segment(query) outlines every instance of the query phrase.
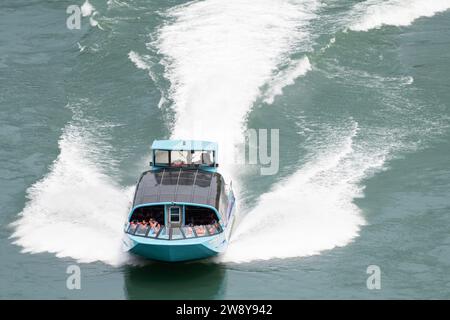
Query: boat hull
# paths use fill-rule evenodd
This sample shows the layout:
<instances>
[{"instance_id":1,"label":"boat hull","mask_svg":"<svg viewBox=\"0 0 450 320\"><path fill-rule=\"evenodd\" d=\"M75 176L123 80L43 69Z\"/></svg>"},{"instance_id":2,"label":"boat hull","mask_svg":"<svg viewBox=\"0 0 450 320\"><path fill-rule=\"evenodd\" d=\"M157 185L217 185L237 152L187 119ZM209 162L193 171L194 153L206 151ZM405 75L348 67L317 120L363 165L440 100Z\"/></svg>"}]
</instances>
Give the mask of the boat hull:
<instances>
[{"instance_id":1,"label":"boat hull","mask_svg":"<svg viewBox=\"0 0 450 320\"><path fill-rule=\"evenodd\" d=\"M125 250L131 253L148 259L167 262L177 262L203 259L215 256L225 251L227 247L228 243L223 233L214 236L192 239L176 240L170 241L164 240L152 239L126 234L123 241Z\"/></svg>"}]
</instances>

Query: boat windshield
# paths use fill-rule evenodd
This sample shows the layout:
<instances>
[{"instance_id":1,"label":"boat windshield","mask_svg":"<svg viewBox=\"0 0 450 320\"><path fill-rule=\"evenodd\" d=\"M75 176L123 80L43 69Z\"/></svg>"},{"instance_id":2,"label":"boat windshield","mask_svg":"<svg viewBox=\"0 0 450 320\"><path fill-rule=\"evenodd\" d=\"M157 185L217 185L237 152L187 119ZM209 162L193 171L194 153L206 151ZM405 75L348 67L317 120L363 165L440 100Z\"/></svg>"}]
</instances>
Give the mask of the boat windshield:
<instances>
[{"instance_id":1,"label":"boat windshield","mask_svg":"<svg viewBox=\"0 0 450 320\"><path fill-rule=\"evenodd\" d=\"M154 150L155 166L187 167L196 166L213 166L215 162L214 155L213 151L199 151L193 150L189 151L183 150Z\"/></svg>"}]
</instances>

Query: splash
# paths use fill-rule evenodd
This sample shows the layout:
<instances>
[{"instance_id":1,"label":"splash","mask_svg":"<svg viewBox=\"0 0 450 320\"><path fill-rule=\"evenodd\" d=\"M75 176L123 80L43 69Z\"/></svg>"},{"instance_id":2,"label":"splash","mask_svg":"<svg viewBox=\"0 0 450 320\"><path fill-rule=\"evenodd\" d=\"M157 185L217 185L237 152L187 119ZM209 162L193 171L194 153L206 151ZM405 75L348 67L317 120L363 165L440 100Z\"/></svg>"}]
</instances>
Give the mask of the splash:
<instances>
[{"instance_id":1,"label":"splash","mask_svg":"<svg viewBox=\"0 0 450 320\"><path fill-rule=\"evenodd\" d=\"M48 174L41 180L32 185L27 191L28 201L18 220L12 224L16 228L12 236L15 244L23 247L22 252L34 253L47 252L53 253L58 257L70 257L82 262L89 262L100 261L113 265L121 265L128 257L121 252L122 226L130 204L132 189L120 187L111 177L106 174L104 168L116 165L109 158L101 155L108 153L108 148L99 144L85 128L96 130L102 129L91 124L81 123L76 119L67 125L59 141L60 154L54 162Z\"/></svg>"},{"instance_id":2,"label":"splash","mask_svg":"<svg viewBox=\"0 0 450 320\"><path fill-rule=\"evenodd\" d=\"M81 7L81 12L83 17L88 17L92 15L95 11L95 7L87 0L86 0Z\"/></svg>"},{"instance_id":3,"label":"splash","mask_svg":"<svg viewBox=\"0 0 450 320\"><path fill-rule=\"evenodd\" d=\"M264 97L263 101L266 103L271 104L273 103L276 96L282 95L284 88L295 83L295 80L300 77L305 75L307 72L313 69L307 56L302 58L297 60L292 60L288 66L283 70L279 71L270 81L268 85L268 90L264 93Z\"/></svg>"},{"instance_id":4,"label":"splash","mask_svg":"<svg viewBox=\"0 0 450 320\"><path fill-rule=\"evenodd\" d=\"M145 70L150 70L151 66L144 58L137 53L133 51L130 51L128 55L128 57L135 65L138 69Z\"/></svg>"},{"instance_id":5,"label":"splash","mask_svg":"<svg viewBox=\"0 0 450 320\"><path fill-rule=\"evenodd\" d=\"M246 117L256 99L262 94L266 103L272 103L276 96L282 94L283 89L312 68L307 56L293 61L289 56L292 51L303 45L306 50L311 41L308 25L315 16L314 9L318 7L317 2L271 1L260 1L256 7L252 1L229 1L211 0L191 3L171 10L167 16L173 22L161 28L156 45L165 58L166 76L171 82L171 96L176 114L172 137L217 140L221 147L221 153L234 153L233 145L240 140ZM353 202L354 198L361 194L358 184L370 171L383 166L385 149L381 150L378 158L373 152L355 146L354 141L358 131L357 123L351 121L351 128L346 135L341 132L326 144L336 148L330 147L310 160L305 166L267 193L261 196L256 206L244 216L234 235L229 249L221 261L241 262L265 259L294 257L315 254L327 249L345 245L358 235L359 229L364 223L360 210Z\"/></svg>"},{"instance_id":6,"label":"splash","mask_svg":"<svg viewBox=\"0 0 450 320\"><path fill-rule=\"evenodd\" d=\"M172 137L211 140L219 142L221 150L220 157L233 155L235 143L241 139L245 119L255 100L260 94L260 88L271 80L279 65L288 61L291 50L303 44L306 48L310 42L310 33L307 28L310 20L315 17L314 11L318 6L317 1L285 1L261 0L256 5L254 1L246 0L237 1L207 0L176 7L168 12L168 19L173 21L161 28L155 45L164 57L163 63L166 68L166 77L171 83L171 96L176 114ZM276 95L281 89L275 89Z\"/></svg>"},{"instance_id":7,"label":"splash","mask_svg":"<svg viewBox=\"0 0 450 320\"><path fill-rule=\"evenodd\" d=\"M385 25L398 26L408 26L417 19L423 17L430 17L440 12L442 12L450 8L450 0L434 0L430 1L416 0L392 0L386 1L374 0L370 0L358 4L353 8L352 16L357 16L358 18L350 25L349 29L356 31L367 31L373 29L379 28Z\"/></svg>"},{"instance_id":8,"label":"splash","mask_svg":"<svg viewBox=\"0 0 450 320\"><path fill-rule=\"evenodd\" d=\"M276 185L271 191L262 195L257 204L244 218L237 228L229 248L221 260L227 262L244 262L277 258L289 258L313 255L336 247L345 246L356 237L365 221L360 210L352 201L362 195L363 188L358 184L371 173L382 168L388 152L388 148L371 149L370 151L362 144L357 141L359 129L356 121L350 121L350 127L347 133L336 130L335 135L325 142L326 148L314 154L306 164L285 180Z\"/></svg>"}]
</instances>

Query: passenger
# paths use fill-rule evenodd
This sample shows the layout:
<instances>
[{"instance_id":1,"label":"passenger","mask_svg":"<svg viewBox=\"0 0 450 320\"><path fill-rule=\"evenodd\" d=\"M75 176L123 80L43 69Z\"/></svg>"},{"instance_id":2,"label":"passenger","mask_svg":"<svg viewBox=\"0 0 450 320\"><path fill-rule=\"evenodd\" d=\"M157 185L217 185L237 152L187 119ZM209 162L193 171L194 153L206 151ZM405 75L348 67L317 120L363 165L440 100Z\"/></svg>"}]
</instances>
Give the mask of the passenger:
<instances>
[{"instance_id":1,"label":"passenger","mask_svg":"<svg viewBox=\"0 0 450 320\"><path fill-rule=\"evenodd\" d=\"M156 221L158 220L152 219L152 223L151 221L152 225L151 223L152 228L156 229L154 230L159 230L160 228L160 224Z\"/></svg>"},{"instance_id":2,"label":"passenger","mask_svg":"<svg viewBox=\"0 0 450 320\"><path fill-rule=\"evenodd\" d=\"M215 224L217 223L215 214L211 213L209 217L210 219L210 224Z\"/></svg>"},{"instance_id":3,"label":"passenger","mask_svg":"<svg viewBox=\"0 0 450 320\"><path fill-rule=\"evenodd\" d=\"M212 164L211 158L209 153L207 152L203 152L202 155L201 154L203 164L205 164L209 166Z\"/></svg>"},{"instance_id":4,"label":"passenger","mask_svg":"<svg viewBox=\"0 0 450 320\"><path fill-rule=\"evenodd\" d=\"M197 235L200 236L204 236L206 234L206 230L204 226L196 226L195 229Z\"/></svg>"},{"instance_id":5,"label":"passenger","mask_svg":"<svg viewBox=\"0 0 450 320\"><path fill-rule=\"evenodd\" d=\"M194 236L192 227L188 225L188 226L185 227L184 230L186 237L192 237Z\"/></svg>"},{"instance_id":6,"label":"passenger","mask_svg":"<svg viewBox=\"0 0 450 320\"><path fill-rule=\"evenodd\" d=\"M139 233L143 233L141 232L145 233L148 227L148 225L147 221L144 220L140 223L139 228Z\"/></svg>"},{"instance_id":7,"label":"passenger","mask_svg":"<svg viewBox=\"0 0 450 320\"><path fill-rule=\"evenodd\" d=\"M208 225L208 230L211 235L215 234L217 231L217 229L216 224L211 224L213 225Z\"/></svg>"},{"instance_id":8,"label":"passenger","mask_svg":"<svg viewBox=\"0 0 450 320\"><path fill-rule=\"evenodd\" d=\"M146 220L142 220L140 223L140 225L145 227L146 225L147 227L147 221Z\"/></svg>"},{"instance_id":9,"label":"passenger","mask_svg":"<svg viewBox=\"0 0 450 320\"><path fill-rule=\"evenodd\" d=\"M129 225L128 232L130 233L134 233L138 225L136 221L134 220L132 220Z\"/></svg>"},{"instance_id":10,"label":"passenger","mask_svg":"<svg viewBox=\"0 0 450 320\"><path fill-rule=\"evenodd\" d=\"M156 221L155 222L155 228L154 226L155 233L158 233L161 227L159 223Z\"/></svg>"},{"instance_id":11,"label":"passenger","mask_svg":"<svg viewBox=\"0 0 450 320\"><path fill-rule=\"evenodd\" d=\"M185 165L185 162L181 160L177 160L173 161L171 165L174 167L181 167Z\"/></svg>"},{"instance_id":12,"label":"passenger","mask_svg":"<svg viewBox=\"0 0 450 320\"><path fill-rule=\"evenodd\" d=\"M156 231L156 221L152 218L150 218L149 223L150 230L149 231L148 236L155 236L157 232Z\"/></svg>"},{"instance_id":13,"label":"passenger","mask_svg":"<svg viewBox=\"0 0 450 320\"><path fill-rule=\"evenodd\" d=\"M135 234L137 235L144 236L146 233L148 228L147 225L146 221L142 221L138 223L137 226Z\"/></svg>"}]
</instances>

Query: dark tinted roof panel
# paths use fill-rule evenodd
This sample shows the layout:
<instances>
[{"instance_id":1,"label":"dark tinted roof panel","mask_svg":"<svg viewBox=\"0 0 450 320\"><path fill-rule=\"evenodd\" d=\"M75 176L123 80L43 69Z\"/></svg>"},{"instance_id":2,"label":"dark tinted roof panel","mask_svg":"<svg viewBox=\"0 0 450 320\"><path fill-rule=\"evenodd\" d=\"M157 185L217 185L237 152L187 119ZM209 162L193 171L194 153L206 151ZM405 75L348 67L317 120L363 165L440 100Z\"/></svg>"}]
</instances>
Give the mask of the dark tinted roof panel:
<instances>
[{"instance_id":1,"label":"dark tinted roof panel","mask_svg":"<svg viewBox=\"0 0 450 320\"><path fill-rule=\"evenodd\" d=\"M136 190L133 207L143 204L161 202L183 202L201 204L213 206L217 209L219 208L220 191L222 184L222 180L220 174L193 169L181 168L166 168L158 170L144 172L139 181Z\"/></svg>"}]
</instances>

